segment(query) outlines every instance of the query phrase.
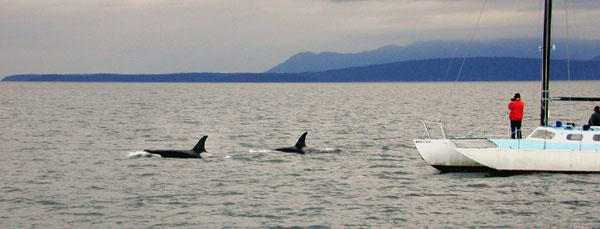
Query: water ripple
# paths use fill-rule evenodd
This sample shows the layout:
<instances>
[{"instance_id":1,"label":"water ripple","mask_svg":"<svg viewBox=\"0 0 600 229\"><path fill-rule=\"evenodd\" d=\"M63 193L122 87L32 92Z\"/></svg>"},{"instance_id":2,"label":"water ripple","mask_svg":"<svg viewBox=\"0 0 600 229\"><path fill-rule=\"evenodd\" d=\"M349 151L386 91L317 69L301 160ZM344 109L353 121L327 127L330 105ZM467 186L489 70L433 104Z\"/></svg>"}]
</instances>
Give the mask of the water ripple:
<instances>
[{"instance_id":1,"label":"water ripple","mask_svg":"<svg viewBox=\"0 0 600 229\"><path fill-rule=\"evenodd\" d=\"M0 127L0 173L1 228L357 228L471 228L476 227L590 228L599 224L600 176L593 174L575 175L541 173L510 176L484 173L464 174L441 174L423 161L415 150L412 139L426 134L418 123L424 119L439 120L453 124L447 128L450 135L463 134L474 127L506 125L506 98L519 90L528 104L535 104L539 84L527 82L480 83L295 84L156 84L0 83ZM199 136L210 135L206 148L217 157L210 160L169 160L150 158L141 149L154 147L180 149L192 149ZM272 148L293 145L300 133L310 132L306 144L330 152L302 155L274 152ZM589 115L588 111L589 103L552 107L556 118L568 117L561 114L572 113L575 122L586 122ZM572 86L583 96L596 93L600 83L587 81ZM537 106L527 106L525 114L535 118ZM558 82L552 85L560 90L569 88L566 83ZM524 122L525 128L537 127L535 122ZM455 98L468 98L457 103Z\"/></svg>"}]
</instances>

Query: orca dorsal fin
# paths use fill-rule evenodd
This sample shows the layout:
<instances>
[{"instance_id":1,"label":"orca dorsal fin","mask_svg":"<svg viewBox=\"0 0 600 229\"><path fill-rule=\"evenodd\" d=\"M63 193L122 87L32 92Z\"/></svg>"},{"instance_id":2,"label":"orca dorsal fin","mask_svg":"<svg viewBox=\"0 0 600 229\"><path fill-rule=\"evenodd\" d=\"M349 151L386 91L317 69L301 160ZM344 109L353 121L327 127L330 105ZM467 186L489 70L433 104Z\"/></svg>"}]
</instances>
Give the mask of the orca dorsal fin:
<instances>
[{"instance_id":1,"label":"orca dorsal fin","mask_svg":"<svg viewBox=\"0 0 600 229\"><path fill-rule=\"evenodd\" d=\"M198 152L196 153L206 152L205 146L205 142L208 136L203 136L198 142L194 148L193 147L193 151Z\"/></svg>"},{"instance_id":2,"label":"orca dorsal fin","mask_svg":"<svg viewBox=\"0 0 600 229\"><path fill-rule=\"evenodd\" d=\"M306 136L308 132L304 132L298 140L296 144L295 145L296 148L300 149L306 146L305 141Z\"/></svg>"}]
</instances>

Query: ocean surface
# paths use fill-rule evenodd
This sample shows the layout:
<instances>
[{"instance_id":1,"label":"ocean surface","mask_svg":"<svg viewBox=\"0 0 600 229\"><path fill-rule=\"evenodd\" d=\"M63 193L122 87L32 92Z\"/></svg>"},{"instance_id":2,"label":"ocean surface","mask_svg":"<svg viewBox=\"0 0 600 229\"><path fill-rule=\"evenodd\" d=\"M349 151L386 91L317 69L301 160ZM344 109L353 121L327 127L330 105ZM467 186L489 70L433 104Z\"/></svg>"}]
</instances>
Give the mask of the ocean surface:
<instances>
[{"instance_id":1,"label":"ocean surface","mask_svg":"<svg viewBox=\"0 0 600 229\"><path fill-rule=\"evenodd\" d=\"M441 121L447 126L449 135L462 136L468 133L489 136L509 136L508 104L514 93L520 92L526 104L524 127L524 136L538 125L540 87L539 82L300 84L104 83L3 83L0 88L0 228L272 228L304 227L321 228L470 227L566 227L582 228L600 227L600 174L561 174L539 173L505 176L483 173L440 173L422 161L411 140L426 136L421 121ZM578 126L587 121L595 103L551 102L551 121L575 122ZM191 149L203 135L209 135L205 148L216 156L209 159L174 159L151 157L143 153L143 149ZM552 96L598 96L599 81L580 81L576 82L552 82ZM269 149L294 145L302 132L308 132L306 142L309 147L327 149L330 153L300 155L278 152Z\"/></svg>"}]
</instances>

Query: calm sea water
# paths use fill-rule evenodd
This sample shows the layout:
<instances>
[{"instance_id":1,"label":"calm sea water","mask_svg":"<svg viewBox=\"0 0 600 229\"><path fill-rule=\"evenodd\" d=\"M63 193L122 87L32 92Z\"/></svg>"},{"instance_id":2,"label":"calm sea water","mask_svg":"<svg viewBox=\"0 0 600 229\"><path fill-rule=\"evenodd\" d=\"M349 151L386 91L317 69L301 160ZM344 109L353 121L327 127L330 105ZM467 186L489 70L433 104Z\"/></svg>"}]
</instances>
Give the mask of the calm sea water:
<instances>
[{"instance_id":1,"label":"calm sea water","mask_svg":"<svg viewBox=\"0 0 600 229\"><path fill-rule=\"evenodd\" d=\"M540 85L535 82L503 83L388 83L366 84L221 84L41 83L0 83L0 228L137 228L308 227L325 228L356 227L600 227L600 174L571 175L541 173L501 177L483 173L440 174L421 159L411 141L426 134L420 121L442 121L448 126L450 135L462 135L475 129L474 133L505 136L509 133L507 104L514 93L520 92L526 104L525 134L538 124ZM206 148L218 157L207 160L190 160L138 157L143 149L191 149L202 135L209 135ZM553 102L551 118L580 124L586 121L596 104ZM553 83L552 95L598 96L599 82ZM300 155L275 152L268 149L293 145L301 134L308 130L307 146L342 150L334 153Z\"/></svg>"}]
</instances>

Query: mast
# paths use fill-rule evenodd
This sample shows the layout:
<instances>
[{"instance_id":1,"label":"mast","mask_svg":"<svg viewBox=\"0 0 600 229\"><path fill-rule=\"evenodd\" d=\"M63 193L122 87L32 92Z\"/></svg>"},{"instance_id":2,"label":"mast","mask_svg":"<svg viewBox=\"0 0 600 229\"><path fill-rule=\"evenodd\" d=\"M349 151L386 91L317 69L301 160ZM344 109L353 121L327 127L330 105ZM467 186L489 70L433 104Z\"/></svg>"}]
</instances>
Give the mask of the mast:
<instances>
[{"instance_id":1,"label":"mast","mask_svg":"<svg viewBox=\"0 0 600 229\"><path fill-rule=\"evenodd\" d=\"M551 22L552 4L552 0L545 0L544 25L543 45L542 49L543 53L542 83L541 100L541 109L540 126L548 126L548 117L549 93L550 62L551 42Z\"/></svg>"}]
</instances>

